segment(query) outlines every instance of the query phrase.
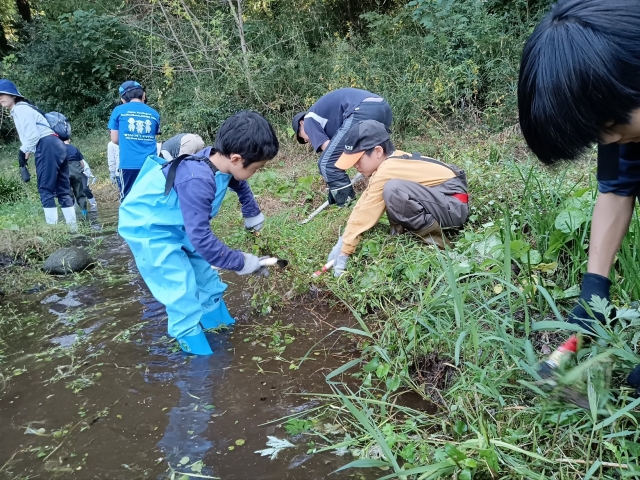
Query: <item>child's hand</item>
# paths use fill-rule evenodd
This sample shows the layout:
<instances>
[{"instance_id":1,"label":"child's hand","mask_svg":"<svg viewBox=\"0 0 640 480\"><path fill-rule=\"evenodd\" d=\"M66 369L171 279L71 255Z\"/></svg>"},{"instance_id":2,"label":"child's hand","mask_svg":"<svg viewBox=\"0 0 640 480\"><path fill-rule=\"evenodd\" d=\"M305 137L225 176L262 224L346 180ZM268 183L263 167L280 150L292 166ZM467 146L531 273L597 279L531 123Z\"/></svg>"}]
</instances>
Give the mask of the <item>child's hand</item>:
<instances>
[{"instance_id":1,"label":"child's hand","mask_svg":"<svg viewBox=\"0 0 640 480\"><path fill-rule=\"evenodd\" d=\"M252 230L256 232L260 231L264 224L265 219L264 214L260 213L256 216L245 219L245 228L248 230Z\"/></svg>"},{"instance_id":2,"label":"child's hand","mask_svg":"<svg viewBox=\"0 0 640 480\"><path fill-rule=\"evenodd\" d=\"M336 259L336 261L334 267L334 277L339 277L343 274L346 273L346 265L349 259L348 255L339 254Z\"/></svg>"},{"instance_id":3,"label":"child's hand","mask_svg":"<svg viewBox=\"0 0 640 480\"><path fill-rule=\"evenodd\" d=\"M269 277L269 272L267 267L260 264L260 258L252 254L247 253L243 252L244 258L245 260L243 269L239 271L236 271L237 274L242 276L246 275L253 274L260 276ZM268 258L267 256L262 258Z\"/></svg>"}]
</instances>

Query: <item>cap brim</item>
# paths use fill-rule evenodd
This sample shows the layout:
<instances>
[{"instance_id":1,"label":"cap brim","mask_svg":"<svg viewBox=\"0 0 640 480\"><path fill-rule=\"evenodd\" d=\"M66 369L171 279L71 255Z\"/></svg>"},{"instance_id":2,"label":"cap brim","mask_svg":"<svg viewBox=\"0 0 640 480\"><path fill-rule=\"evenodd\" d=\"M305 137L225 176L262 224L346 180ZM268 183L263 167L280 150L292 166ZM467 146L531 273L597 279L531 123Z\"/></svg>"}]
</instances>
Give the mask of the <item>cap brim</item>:
<instances>
[{"instance_id":1,"label":"cap brim","mask_svg":"<svg viewBox=\"0 0 640 480\"><path fill-rule=\"evenodd\" d=\"M364 154L366 152L362 151L355 153L343 153L335 164L335 167L343 170L347 170L355 165Z\"/></svg>"}]
</instances>

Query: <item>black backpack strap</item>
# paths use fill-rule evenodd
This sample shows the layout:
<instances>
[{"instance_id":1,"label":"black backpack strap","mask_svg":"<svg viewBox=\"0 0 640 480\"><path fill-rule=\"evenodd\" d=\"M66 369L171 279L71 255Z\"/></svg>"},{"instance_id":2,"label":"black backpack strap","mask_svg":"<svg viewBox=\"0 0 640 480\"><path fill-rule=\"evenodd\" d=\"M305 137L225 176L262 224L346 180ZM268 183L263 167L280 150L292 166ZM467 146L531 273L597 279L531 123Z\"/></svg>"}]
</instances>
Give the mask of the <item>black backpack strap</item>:
<instances>
[{"instance_id":1,"label":"black backpack strap","mask_svg":"<svg viewBox=\"0 0 640 480\"><path fill-rule=\"evenodd\" d=\"M45 113L36 106L32 104L25 101L21 101L23 102L19 102L19 104L24 104L30 107L36 111L41 114L47 123L45 124L38 122L36 122L36 124L42 126L52 129L51 125L49 124Z\"/></svg>"},{"instance_id":2,"label":"black backpack strap","mask_svg":"<svg viewBox=\"0 0 640 480\"><path fill-rule=\"evenodd\" d=\"M174 186L177 168L184 160L206 161L208 165L211 169L214 174L219 170L210 162L208 158L200 156L200 157L195 156L188 154L184 154L169 162L169 164L165 186L165 190L164 194L165 196L169 195L170 191Z\"/></svg>"}]
</instances>

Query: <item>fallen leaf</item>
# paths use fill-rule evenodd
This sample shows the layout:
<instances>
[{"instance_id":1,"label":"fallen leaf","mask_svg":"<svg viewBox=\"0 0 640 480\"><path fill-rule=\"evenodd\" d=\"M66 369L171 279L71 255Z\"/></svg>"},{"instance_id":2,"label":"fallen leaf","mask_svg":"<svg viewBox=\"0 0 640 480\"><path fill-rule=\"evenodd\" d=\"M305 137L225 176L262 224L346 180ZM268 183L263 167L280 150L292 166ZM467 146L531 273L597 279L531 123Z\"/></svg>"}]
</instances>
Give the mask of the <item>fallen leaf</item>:
<instances>
[{"instance_id":1,"label":"fallen leaf","mask_svg":"<svg viewBox=\"0 0 640 480\"><path fill-rule=\"evenodd\" d=\"M235 441L235 444L239 446L241 446L245 444L245 440L243 439L239 439Z\"/></svg>"},{"instance_id":2,"label":"fallen leaf","mask_svg":"<svg viewBox=\"0 0 640 480\"><path fill-rule=\"evenodd\" d=\"M184 456L179 462L180 465L187 465L185 464L189 463L190 459L188 456Z\"/></svg>"}]
</instances>

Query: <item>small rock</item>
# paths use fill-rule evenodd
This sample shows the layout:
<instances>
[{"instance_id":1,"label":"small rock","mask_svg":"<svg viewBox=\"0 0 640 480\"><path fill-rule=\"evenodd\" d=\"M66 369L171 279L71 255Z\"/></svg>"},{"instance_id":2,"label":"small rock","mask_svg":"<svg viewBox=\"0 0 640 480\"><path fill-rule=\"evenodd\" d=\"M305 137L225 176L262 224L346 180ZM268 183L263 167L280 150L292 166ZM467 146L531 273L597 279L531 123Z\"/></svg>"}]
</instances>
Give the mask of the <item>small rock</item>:
<instances>
[{"instance_id":1,"label":"small rock","mask_svg":"<svg viewBox=\"0 0 640 480\"><path fill-rule=\"evenodd\" d=\"M85 249L78 247L70 247L66 248L61 248L49 256L46 260L43 268L45 272L53 274L65 274L82 271L93 264L93 260L89 254Z\"/></svg>"}]
</instances>

